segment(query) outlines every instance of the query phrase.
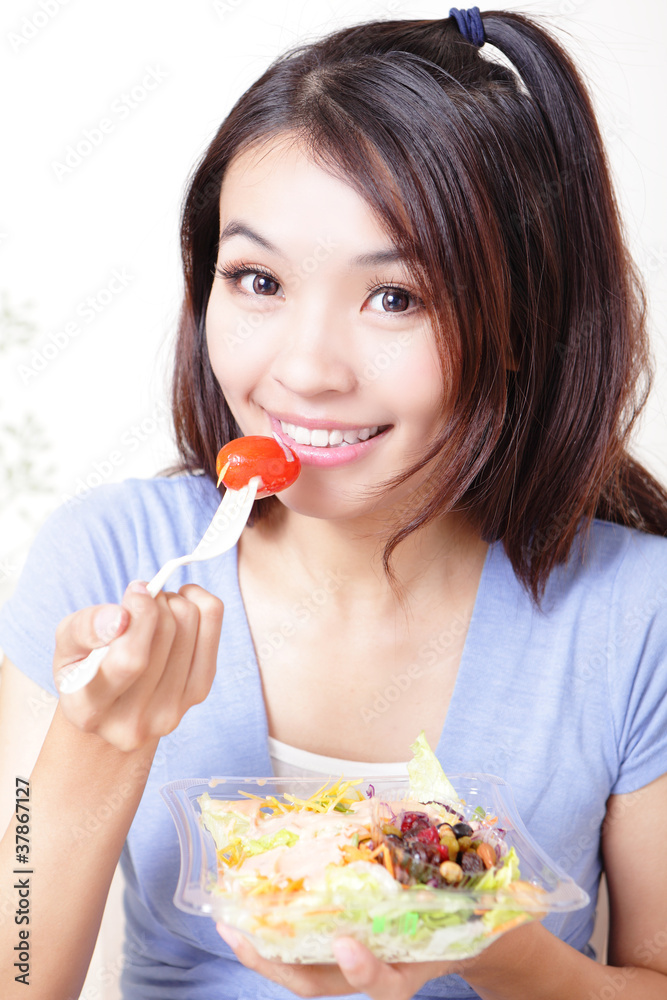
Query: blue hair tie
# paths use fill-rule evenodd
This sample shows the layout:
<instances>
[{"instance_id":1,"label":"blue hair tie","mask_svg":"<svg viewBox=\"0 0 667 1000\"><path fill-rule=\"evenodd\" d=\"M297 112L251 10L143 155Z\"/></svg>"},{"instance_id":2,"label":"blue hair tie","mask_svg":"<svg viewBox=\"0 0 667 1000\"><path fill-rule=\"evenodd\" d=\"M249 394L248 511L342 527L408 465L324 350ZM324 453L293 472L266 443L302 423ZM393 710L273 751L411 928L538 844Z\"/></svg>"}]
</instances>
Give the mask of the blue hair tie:
<instances>
[{"instance_id":1,"label":"blue hair tie","mask_svg":"<svg viewBox=\"0 0 667 1000\"><path fill-rule=\"evenodd\" d=\"M481 47L485 42L484 29L479 7L475 6L468 9L463 9L451 8L449 12L449 17L454 17L461 35L466 38L469 42L477 47Z\"/></svg>"}]
</instances>

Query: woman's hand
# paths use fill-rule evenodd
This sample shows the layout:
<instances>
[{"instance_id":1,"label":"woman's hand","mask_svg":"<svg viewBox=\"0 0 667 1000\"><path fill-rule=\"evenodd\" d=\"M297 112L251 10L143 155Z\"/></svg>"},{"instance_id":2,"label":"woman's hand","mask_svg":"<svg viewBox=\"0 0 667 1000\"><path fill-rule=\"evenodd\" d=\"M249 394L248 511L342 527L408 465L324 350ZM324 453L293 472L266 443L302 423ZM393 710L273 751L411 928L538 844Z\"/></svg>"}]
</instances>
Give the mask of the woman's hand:
<instances>
[{"instance_id":1,"label":"woman's hand","mask_svg":"<svg viewBox=\"0 0 667 1000\"><path fill-rule=\"evenodd\" d=\"M82 731L96 734L120 750L132 751L174 730L188 709L206 698L214 679L223 613L223 602L195 584L182 586L177 594L161 592L151 599L144 583L136 581L127 586L121 605L101 605L83 609L66 617L57 628L54 676L89 655L91 649L111 643L96 677L80 691L60 696L61 708L69 721Z\"/></svg>"},{"instance_id":2,"label":"woman's hand","mask_svg":"<svg viewBox=\"0 0 667 1000\"><path fill-rule=\"evenodd\" d=\"M378 959L365 947L350 937L339 937L333 947L338 964L290 964L264 959L242 934L223 924L216 924L218 931L244 966L288 989L300 997L327 997L360 992L374 1000L410 1000L427 981L436 977L460 971L466 966L463 962L386 963Z\"/></svg>"},{"instance_id":3,"label":"woman's hand","mask_svg":"<svg viewBox=\"0 0 667 1000\"><path fill-rule=\"evenodd\" d=\"M383 962L352 937L339 937L333 947L338 965L292 965L282 962L273 962L262 957L243 934L224 924L217 924L218 933L229 946L243 965L291 991L300 997L316 997L343 996L356 992L377 1000L410 1000L428 980L443 976L464 976L482 962L487 963L493 950L498 957L497 949L502 943L496 942L476 957L454 962L397 962L391 965ZM518 931L511 931L502 937L512 938Z\"/></svg>"},{"instance_id":4,"label":"woman's hand","mask_svg":"<svg viewBox=\"0 0 667 1000\"><path fill-rule=\"evenodd\" d=\"M459 975L480 992L480 996L488 996L483 990L490 977L510 986L510 994L516 975L521 979L521 967L528 956L541 954L548 940L555 940L537 919L508 931L477 955L463 960L388 964L378 959L365 947L350 937L340 937L333 944L337 964L315 965L283 963L262 958L246 937L236 930L221 923L216 924L219 933L233 950L242 964L302 997L328 997L359 992L374 1000L410 1000L428 980L447 975ZM593 964L590 960L576 953L582 961ZM478 985L478 980L485 985L481 989ZM564 949L573 950L559 942Z\"/></svg>"}]
</instances>

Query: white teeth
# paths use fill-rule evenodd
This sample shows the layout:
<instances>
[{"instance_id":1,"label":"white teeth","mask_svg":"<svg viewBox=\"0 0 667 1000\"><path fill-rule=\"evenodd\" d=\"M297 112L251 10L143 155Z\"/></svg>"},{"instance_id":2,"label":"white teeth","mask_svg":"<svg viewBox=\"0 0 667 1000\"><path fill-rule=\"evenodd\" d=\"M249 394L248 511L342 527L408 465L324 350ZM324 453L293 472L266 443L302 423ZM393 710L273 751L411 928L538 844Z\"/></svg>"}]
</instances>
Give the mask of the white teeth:
<instances>
[{"instance_id":1,"label":"white teeth","mask_svg":"<svg viewBox=\"0 0 667 1000\"><path fill-rule=\"evenodd\" d=\"M311 445L319 447L326 447L329 443L329 432L325 429L313 429L311 432Z\"/></svg>"},{"instance_id":2,"label":"white teeth","mask_svg":"<svg viewBox=\"0 0 667 1000\"><path fill-rule=\"evenodd\" d=\"M378 433L379 425L351 430L343 431L336 429L329 431L324 428L309 429L280 420L280 424L283 432L297 443L317 447L340 447L358 443L366 440Z\"/></svg>"}]
</instances>

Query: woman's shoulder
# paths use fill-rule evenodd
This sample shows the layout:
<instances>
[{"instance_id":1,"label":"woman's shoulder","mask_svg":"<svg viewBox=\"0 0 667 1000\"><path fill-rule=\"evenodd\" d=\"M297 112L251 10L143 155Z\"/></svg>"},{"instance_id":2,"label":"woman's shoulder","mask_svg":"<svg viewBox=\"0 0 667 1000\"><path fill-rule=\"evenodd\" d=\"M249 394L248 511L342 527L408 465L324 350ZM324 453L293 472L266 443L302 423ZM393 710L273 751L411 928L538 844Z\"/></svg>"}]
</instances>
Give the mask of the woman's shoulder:
<instances>
[{"instance_id":1,"label":"woman's shoulder","mask_svg":"<svg viewBox=\"0 0 667 1000\"><path fill-rule=\"evenodd\" d=\"M625 614L630 607L651 608L661 616L667 617L667 538L650 534L612 522L595 519L580 530L565 563L556 566L550 573L540 607L550 620L569 620L586 624L586 630L605 629L616 618Z\"/></svg>"},{"instance_id":2,"label":"woman's shoulder","mask_svg":"<svg viewBox=\"0 0 667 1000\"><path fill-rule=\"evenodd\" d=\"M207 525L220 500L219 495L213 483L203 475L184 474L172 476L157 476L150 478L130 478L120 482L103 484L80 494L66 498L51 514L45 523L45 530L52 532L74 530L79 535L88 532L110 531L116 540L126 537L153 537L165 533L170 536L176 533L195 534Z\"/></svg>"},{"instance_id":3,"label":"woman's shoulder","mask_svg":"<svg viewBox=\"0 0 667 1000\"><path fill-rule=\"evenodd\" d=\"M133 479L100 485L82 495L66 498L46 519L38 531L28 554L22 577L46 575L53 580L72 575L72 569L76 566L76 577L94 580L99 584L96 591L97 600L105 600L106 585L112 578L119 588L121 582L134 578L150 579L157 567L173 556L191 551L200 539L219 502L219 496L214 484L203 476L184 475L172 477L160 476L148 479Z\"/></svg>"},{"instance_id":4,"label":"woman's shoulder","mask_svg":"<svg viewBox=\"0 0 667 1000\"><path fill-rule=\"evenodd\" d=\"M158 512L184 508L209 507L219 501L219 494L210 479L204 475L203 474L158 475L150 478L129 478L119 482L103 484L79 494L65 498L61 508L68 507L74 511L99 513L111 508L118 516L124 509L141 508Z\"/></svg>"},{"instance_id":5,"label":"woman's shoulder","mask_svg":"<svg viewBox=\"0 0 667 1000\"><path fill-rule=\"evenodd\" d=\"M549 620L563 628L572 627L587 641L618 644L616 637L622 634L625 649L636 641L638 654L648 632L667 638L667 538L650 534L614 523L596 519L581 532L570 553L567 563L552 570L545 592L542 608Z\"/></svg>"},{"instance_id":6,"label":"woman's shoulder","mask_svg":"<svg viewBox=\"0 0 667 1000\"><path fill-rule=\"evenodd\" d=\"M652 534L611 522L595 519L592 523L589 531L582 539L583 565L589 574L607 579L617 590L630 586L640 588L663 581L667 564L667 537Z\"/></svg>"}]
</instances>

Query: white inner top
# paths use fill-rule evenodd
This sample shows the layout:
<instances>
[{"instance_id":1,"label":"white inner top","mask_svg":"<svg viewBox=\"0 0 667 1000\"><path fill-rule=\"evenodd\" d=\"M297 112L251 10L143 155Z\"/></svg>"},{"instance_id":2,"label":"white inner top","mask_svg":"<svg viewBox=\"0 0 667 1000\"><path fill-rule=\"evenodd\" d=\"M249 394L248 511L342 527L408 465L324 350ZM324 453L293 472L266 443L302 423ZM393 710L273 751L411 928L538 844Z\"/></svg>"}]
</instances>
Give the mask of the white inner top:
<instances>
[{"instance_id":1,"label":"white inner top","mask_svg":"<svg viewBox=\"0 0 667 1000\"><path fill-rule=\"evenodd\" d=\"M275 776L280 777L305 776L346 777L390 776L407 776L407 762L391 762L385 763L354 761L317 754L294 747L268 736L269 751Z\"/></svg>"}]
</instances>

